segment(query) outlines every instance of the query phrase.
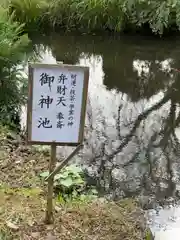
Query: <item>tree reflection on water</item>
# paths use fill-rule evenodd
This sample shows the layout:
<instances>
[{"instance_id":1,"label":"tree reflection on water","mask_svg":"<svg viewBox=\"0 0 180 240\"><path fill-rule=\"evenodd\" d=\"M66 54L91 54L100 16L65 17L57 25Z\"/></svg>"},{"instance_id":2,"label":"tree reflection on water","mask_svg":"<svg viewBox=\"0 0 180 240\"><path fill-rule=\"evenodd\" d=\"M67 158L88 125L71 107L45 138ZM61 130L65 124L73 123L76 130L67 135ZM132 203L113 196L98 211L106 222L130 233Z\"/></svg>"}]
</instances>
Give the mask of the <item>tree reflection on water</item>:
<instances>
[{"instance_id":1,"label":"tree reflection on water","mask_svg":"<svg viewBox=\"0 0 180 240\"><path fill-rule=\"evenodd\" d=\"M155 195L157 199L163 199L172 196L178 196L179 192L176 188L179 181L179 171L180 167L179 160L180 150L178 129L180 122L180 110L179 106L180 98L180 73L174 70L180 68L180 55L177 49L180 44L178 39L174 40L172 46L172 41L139 40L131 38L127 39L105 38L96 36L92 37L86 37L56 36L39 40L51 48L53 56L59 61L70 64L84 64L90 66L90 87L87 111L87 118L85 132L85 138L83 154L83 162L86 167L88 180L94 183L100 189L102 193L107 193L114 199L124 196L131 196L139 194L147 195L151 194Z\"/></svg>"}]
</instances>

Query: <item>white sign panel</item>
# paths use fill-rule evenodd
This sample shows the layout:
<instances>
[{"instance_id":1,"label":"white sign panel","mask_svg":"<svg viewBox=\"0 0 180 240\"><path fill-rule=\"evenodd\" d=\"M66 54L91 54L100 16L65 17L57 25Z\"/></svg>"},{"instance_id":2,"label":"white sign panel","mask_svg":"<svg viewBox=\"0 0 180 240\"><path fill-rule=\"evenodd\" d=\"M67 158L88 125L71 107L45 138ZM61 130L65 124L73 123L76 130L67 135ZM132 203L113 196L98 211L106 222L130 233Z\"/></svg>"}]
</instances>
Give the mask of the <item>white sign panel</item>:
<instances>
[{"instance_id":1,"label":"white sign panel","mask_svg":"<svg viewBox=\"0 0 180 240\"><path fill-rule=\"evenodd\" d=\"M85 116L86 103L89 74L89 70L87 67L83 67L66 65L55 65L33 64L29 66L29 91L28 114L28 142L49 144L53 142L60 144L75 145L80 143L83 139L83 132Z\"/></svg>"}]
</instances>

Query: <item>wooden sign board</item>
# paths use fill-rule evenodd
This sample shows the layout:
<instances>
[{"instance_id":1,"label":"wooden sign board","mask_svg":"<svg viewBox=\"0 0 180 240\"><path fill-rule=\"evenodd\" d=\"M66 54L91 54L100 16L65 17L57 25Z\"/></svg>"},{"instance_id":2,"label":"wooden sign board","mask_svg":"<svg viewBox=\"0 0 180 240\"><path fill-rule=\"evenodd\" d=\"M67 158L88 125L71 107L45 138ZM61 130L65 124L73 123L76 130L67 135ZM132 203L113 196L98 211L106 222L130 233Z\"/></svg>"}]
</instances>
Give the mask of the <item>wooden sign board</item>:
<instances>
[{"instance_id":1,"label":"wooden sign board","mask_svg":"<svg viewBox=\"0 0 180 240\"><path fill-rule=\"evenodd\" d=\"M89 76L89 67L84 67L71 65L57 64L29 64L29 85L28 108L27 124L28 130L28 143L33 144L44 144L48 145L54 143L57 145L62 145L77 146L83 141L83 137L87 96Z\"/></svg>"}]
</instances>

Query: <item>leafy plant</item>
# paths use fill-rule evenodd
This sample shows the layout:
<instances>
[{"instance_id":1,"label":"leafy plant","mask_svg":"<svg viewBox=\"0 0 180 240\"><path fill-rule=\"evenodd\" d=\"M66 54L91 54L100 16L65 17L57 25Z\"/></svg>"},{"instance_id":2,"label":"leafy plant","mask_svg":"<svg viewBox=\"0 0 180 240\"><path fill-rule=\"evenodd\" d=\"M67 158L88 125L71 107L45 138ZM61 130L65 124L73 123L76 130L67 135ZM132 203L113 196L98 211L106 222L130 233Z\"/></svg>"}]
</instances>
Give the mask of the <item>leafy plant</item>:
<instances>
[{"instance_id":1,"label":"leafy plant","mask_svg":"<svg viewBox=\"0 0 180 240\"><path fill-rule=\"evenodd\" d=\"M23 33L23 26L25 26L13 21L13 17L8 15L8 11L1 7L0 8L0 68L0 122L3 124L8 125L6 124L12 125L12 122L19 123L20 119L19 118L19 114L21 107L23 103L23 96L21 90L23 86L26 81L22 73L23 66L24 65L20 66L25 58L25 51L27 51L30 41L27 35Z\"/></svg>"},{"instance_id":2,"label":"leafy plant","mask_svg":"<svg viewBox=\"0 0 180 240\"><path fill-rule=\"evenodd\" d=\"M91 189L87 190L86 188L86 184L83 176L83 172L81 168L76 166L77 165L72 164L61 170L60 174L55 175L54 182L55 189L58 195L58 199L61 203L61 201L66 201L70 200L71 201L76 199L83 200L87 199L91 196L95 196L98 194L97 193L95 189ZM49 175L49 171L47 171L40 174L40 177L45 178Z\"/></svg>"},{"instance_id":3,"label":"leafy plant","mask_svg":"<svg viewBox=\"0 0 180 240\"><path fill-rule=\"evenodd\" d=\"M44 0L4 0L1 4L9 10L9 13L14 15L14 19L22 23L25 23L27 30L34 29L32 30L44 29L48 26L52 28L60 27L69 30L77 29L82 32L104 31L109 30L113 32L121 32L129 28L133 30L148 28L153 33L161 35L167 30L171 29L180 29L180 4L179 0L166 0L168 1L156 0L101 0L98 1L94 0L50 0L52 1Z\"/></svg>"},{"instance_id":4,"label":"leafy plant","mask_svg":"<svg viewBox=\"0 0 180 240\"><path fill-rule=\"evenodd\" d=\"M47 11L48 7L47 1L43 0L9 0L9 4L8 8L11 15L13 12L13 15L15 20L25 24L28 29L29 30L31 29L29 28L34 28L40 20L46 11Z\"/></svg>"}]
</instances>

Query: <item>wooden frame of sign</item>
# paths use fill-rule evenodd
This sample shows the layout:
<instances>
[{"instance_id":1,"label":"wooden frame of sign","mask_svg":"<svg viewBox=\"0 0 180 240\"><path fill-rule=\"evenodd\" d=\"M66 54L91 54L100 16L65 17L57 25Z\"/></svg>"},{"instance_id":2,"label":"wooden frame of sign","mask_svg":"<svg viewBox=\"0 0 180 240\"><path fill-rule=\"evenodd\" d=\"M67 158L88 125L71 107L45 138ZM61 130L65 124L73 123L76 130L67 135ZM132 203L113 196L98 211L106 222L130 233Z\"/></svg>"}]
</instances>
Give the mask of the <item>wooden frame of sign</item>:
<instances>
[{"instance_id":1,"label":"wooden frame of sign","mask_svg":"<svg viewBox=\"0 0 180 240\"><path fill-rule=\"evenodd\" d=\"M40 144L49 145L53 143L56 143L56 145L61 145L76 146L80 144L83 140L84 128L85 118L86 106L88 89L89 73L89 68L87 67L76 66L72 65L56 64L30 64L29 67L29 85L28 98L27 119L28 144L35 144L42 145ZM40 141L36 136L35 131L37 132L38 129L34 130L33 129L35 125L34 124L35 119L33 118L36 118L37 114L33 114L33 111L37 110L35 106L35 101L33 101L34 95L38 93L35 92L34 86L37 87L37 83L40 78L35 80L36 75L38 75L38 71L44 73L48 72L53 73L51 72L56 71L56 76L58 71L59 72L66 72L67 74L72 73L76 74L81 73L81 81L82 95L81 99L77 99L82 101L81 102L81 111L79 114L79 121L80 121L78 130L79 134L78 135L78 139L75 141L58 141L57 142L56 137L52 138L52 141L45 141L40 139ZM49 131L50 132L51 129L47 129L47 135ZM46 82L46 92L47 90L48 85ZM39 83L39 88L43 87ZM43 136L39 130L39 135ZM56 77L53 82L57 81ZM55 131L56 135L57 135L57 130ZM45 82L48 79L44 79ZM44 99L45 102L48 99ZM83 80L83 85L82 87L82 82ZM38 95L40 96L42 92ZM82 80L82 75L83 75L83 79ZM39 89L36 90L39 92ZM78 110L80 109L77 106ZM78 80L77 78L77 82L78 84ZM45 71L41 70L46 70L46 72ZM42 111L39 112L42 113ZM40 105L39 108L40 110ZM35 115L34 117L32 116Z\"/></svg>"},{"instance_id":2,"label":"wooden frame of sign","mask_svg":"<svg viewBox=\"0 0 180 240\"><path fill-rule=\"evenodd\" d=\"M85 118L88 88L89 74L89 67L84 67L71 65L57 64L41 64L29 64L28 102L27 113L27 141L29 144L46 145L51 145L51 158L49 164L48 188L47 201L47 206L45 220L47 224L53 223L53 187L54 175L64 167L68 162L80 149L83 141ZM61 163L59 166L55 167L56 163L56 147L57 145L77 146L75 150L65 159Z\"/></svg>"}]
</instances>

